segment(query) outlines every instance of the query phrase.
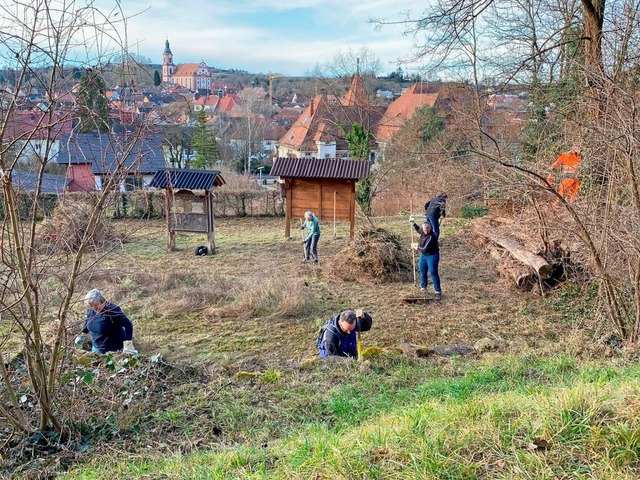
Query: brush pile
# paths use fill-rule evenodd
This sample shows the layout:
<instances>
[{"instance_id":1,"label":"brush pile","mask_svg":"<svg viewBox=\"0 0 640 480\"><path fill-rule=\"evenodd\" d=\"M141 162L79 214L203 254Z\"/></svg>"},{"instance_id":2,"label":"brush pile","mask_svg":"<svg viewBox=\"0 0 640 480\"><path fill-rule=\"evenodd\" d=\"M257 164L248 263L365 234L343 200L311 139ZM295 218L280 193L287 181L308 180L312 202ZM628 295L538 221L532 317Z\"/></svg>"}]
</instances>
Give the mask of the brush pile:
<instances>
[{"instance_id":1,"label":"brush pile","mask_svg":"<svg viewBox=\"0 0 640 480\"><path fill-rule=\"evenodd\" d=\"M121 240L102 213L98 214L97 218L91 223L92 216L96 208L94 200L91 196L67 196L58 204L50 217L44 220L40 228L39 233L42 240L41 244L46 245L49 250L59 252L76 252L84 240L87 246L104 249Z\"/></svg>"},{"instance_id":2,"label":"brush pile","mask_svg":"<svg viewBox=\"0 0 640 480\"><path fill-rule=\"evenodd\" d=\"M410 281L412 274L412 265L410 253L407 248L403 248L401 241L397 236L382 228L364 230L350 242L348 246L339 253L338 260L334 264L332 273L343 280L348 281L382 283L396 281Z\"/></svg>"}]
</instances>

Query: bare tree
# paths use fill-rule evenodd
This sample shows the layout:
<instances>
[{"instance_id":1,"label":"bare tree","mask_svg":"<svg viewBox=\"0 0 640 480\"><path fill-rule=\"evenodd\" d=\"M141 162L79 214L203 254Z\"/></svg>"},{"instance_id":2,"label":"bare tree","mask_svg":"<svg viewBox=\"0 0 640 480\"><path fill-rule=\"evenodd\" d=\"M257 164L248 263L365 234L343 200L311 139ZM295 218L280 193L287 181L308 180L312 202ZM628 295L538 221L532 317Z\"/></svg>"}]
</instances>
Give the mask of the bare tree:
<instances>
[{"instance_id":1,"label":"bare tree","mask_svg":"<svg viewBox=\"0 0 640 480\"><path fill-rule=\"evenodd\" d=\"M638 126L637 49L635 40L639 34L638 1L511 0L507 2L448 0L429 7L418 17L404 19L408 33L416 35L417 48L411 58L426 58L441 66L452 60L466 59L466 68L458 69L475 88L468 91L476 97L476 112L469 117L469 108L451 112L459 119L447 123L449 129L457 130L468 154L494 167L477 171L470 162L465 165L468 171L482 176L492 189L523 204L530 202L548 204L540 213L542 229L551 229L545 218L562 227L562 234L586 247L590 268L602 294L601 298L609 321L623 339L636 342L640 336L640 187L638 180ZM526 127L518 135L506 134L509 122L500 123L500 114L486 108L486 86L479 83L475 61L497 73L498 82L490 87L512 89L515 84L521 85L531 97ZM549 166L558 153L576 142L583 147L582 189L579 200L571 204L546 181Z\"/></svg>"},{"instance_id":2,"label":"bare tree","mask_svg":"<svg viewBox=\"0 0 640 480\"><path fill-rule=\"evenodd\" d=\"M40 201L45 169L53 162L60 132L75 125L76 109L57 100L72 94L65 64L98 69L114 51L122 52L120 25L113 22L115 12L122 15L117 1L112 11L101 11L91 4L58 0L34 0L30 2L6 2L1 5L0 39L5 63L16 71L15 80L0 92L0 178L5 215L0 227L2 242L0 270L3 280L0 289L0 358L17 351L9 346L18 344L28 370L29 386L12 384L11 370L0 360L1 395L6 399L0 403L0 416L19 432L27 433L52 429L63 438L72 428L72 412L68 411L61 379L63 372L68 369L71 352L66 334L76 299L79 279L89 271L94 263L87 255L87 248L96 236L110 197L118 190L127 171L128 159L141 132L133 132L113 144L117 160L111 167L111 173L95 196L73 249L67 248L71 238L56 238L44 243L39 222L44 208ZM41 142L42 148L31 172L19 170L19 160L30 143L36 139ZM29 174L35 177L31 208L26 213L20 206L21 187L17 179ZM29 82L34 82L47 98L35 111L22 94ZM28 395L34 403L34 409L26 413L18 403L19 393ZM17 129L18 118L31 118L36 120Z\"/></svg>"}]
</instances>

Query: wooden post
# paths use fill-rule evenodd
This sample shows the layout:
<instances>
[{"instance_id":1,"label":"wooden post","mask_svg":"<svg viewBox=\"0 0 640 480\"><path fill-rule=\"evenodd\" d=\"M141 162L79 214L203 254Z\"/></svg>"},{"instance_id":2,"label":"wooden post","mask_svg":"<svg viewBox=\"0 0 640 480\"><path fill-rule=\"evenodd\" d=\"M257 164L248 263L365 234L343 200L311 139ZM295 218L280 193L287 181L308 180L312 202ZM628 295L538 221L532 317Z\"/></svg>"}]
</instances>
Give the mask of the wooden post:
<instances>
[{"instance_id":1,"label":"wooden post","mask_svg":"<svg viewBox=\"0 0 640 480\"><path fill-rule=\"evenodd\" d=\"M349 207L350 229L350 238L354 238L355 216L355 183L353 180L351 183L351 187L349 203Z\"/></svg>"},{"instance_id":2,"label":"wooden post","mask_svg":"<svg viewBox=\"0 0 640 480\"><path fill-rule=\"evenodd\" d=\"M167 246L169 251L172 251L175 246L175 239L171 229L171 196L172 192L170 188L165 188L165 204L166 218L168 237L168 244Z\"/></svg>"},{"instance_id":3,"label":"wooden post","mask_svg":"<svg viewBox=\"0 0 640 480\"><path fill-rule=\"evenodd\" d=\"M333 200L333 236L335 239L336 235L336 197L337 193L338 192L334 191Z\"/></svg>"},{"instance_id":4,"label":"wooden post","mask_svg":"<svg viewBox=\"0 0 640 480\"><path fill-rule=\"evenodd\" d=\"M207 255L211 255L215 254L215 221L213 205L213 195L211 191L206 191L205 206L207 214Z\"/></svg>"},{"instance_id":5,"label":"wooden post","mask_svg":"<svg viewBox=\"0 0 640 480\"><path fill-rule=\"evenodd\" d=\"M286 207L285 211L286 215L285 238L291 238L290 231L290 224L292 216L292 183L291 179L287 178L285 180L285 189Z\"/></svg>"}]
</instances>

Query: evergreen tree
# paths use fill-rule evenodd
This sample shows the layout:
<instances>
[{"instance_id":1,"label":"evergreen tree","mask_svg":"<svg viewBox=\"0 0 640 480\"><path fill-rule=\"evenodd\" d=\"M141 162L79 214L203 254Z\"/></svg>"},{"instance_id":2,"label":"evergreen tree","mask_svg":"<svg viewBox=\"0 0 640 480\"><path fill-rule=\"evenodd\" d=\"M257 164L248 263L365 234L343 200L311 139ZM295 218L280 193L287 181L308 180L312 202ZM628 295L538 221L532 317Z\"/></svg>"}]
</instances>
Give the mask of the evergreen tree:
<instances>
[{"instance_id":1,"label":"evergreen tree","mask_svg":"<svg viewBox=\"0 0 640 480\"><path fill-rule=\"evenodd\" d=\"M341 132L349 147L350 156L354 159L368 161L370 150L370 141L372 137L371 131L367 130L361 124L354 122L348 131L345 125L338 123ZM370 216L372 212L372 202L375 194L372 185L372 179L369 177L358 181L356 188L356 199L366 216Z\"/></svg>"},{"instance_id":2,"label":"evergreen tree","mask_svg":"<svg viewBox=\"0 0 640 480\"><path fill-rule=\"evenodd\" d=\"M214 167L215 163L219 156L219 149L213 132L207 123L208 115L205 110L200 110L194 113L195 124L193 132L193 145L195 153L195 157L191 164L194 169L209 169Z\"/></svg>"},{"instance_id":3,"label":"evergreen tree","mask_svg":"<svg viewBox=\"0 0 640 480\"><path fill-rule=\"evenodd\" d=\"M92 69L88 69L80 81L77 97L77 103L79 108L80 128L80 133L99 132L105 132L109 130L108 111L108 103L105 85L100 73Z\"/></svg>"},{"instance_id":4,"label":"evergreen tree","mask_svg":"<svg viewBox=\"0 0 640 480\"><path fill-rule=\"evenodd\" d=\"M154 72L154 86L159 86L161 83L161 78L159 73L156 69Z\"/></svg>"}]
</instances>

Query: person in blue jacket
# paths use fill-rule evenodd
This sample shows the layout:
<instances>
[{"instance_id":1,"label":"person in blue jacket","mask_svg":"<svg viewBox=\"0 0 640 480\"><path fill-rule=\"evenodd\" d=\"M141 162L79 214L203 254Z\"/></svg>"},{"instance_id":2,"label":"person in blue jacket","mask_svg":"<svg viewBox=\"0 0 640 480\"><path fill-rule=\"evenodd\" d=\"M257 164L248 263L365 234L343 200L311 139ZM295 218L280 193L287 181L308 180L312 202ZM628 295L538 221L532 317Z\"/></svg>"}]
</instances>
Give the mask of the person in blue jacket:
<instances>
[{"instance_id":1,"label":"person in blue jacket","mask_svg":"<svg viewBox=\"0 0 640 480\"><path fill-rule=\"evenodd\" d=\"M86 314L86 318L82 332L86 334L90 334L92 342L92 351L101 354L105 354L111 352L123 351L127 353L137 353L133 345L132 339L133 333L133 326L131 322L119 306L107 301L103 293L97 289L93 289L88 292L85 297L88 308Z\"/></svg>"},{"instance_id":2,"label":"person in blue jacket","mask_svg":"<svg viewBox=\"0 0 640 480\"><path fill-rule=\"evenodd\" d=\"M422 227L417 225L413 216L411 216L410 221L413 227L420 235L417 245L417 249L420 253L419 264L419 268L421 280L421 291L426 291L428 280L428 274L431 275L436 300L441 300L441 291L440 278L438 270L439 262L439 252L438 237L433 231L431 224L428 220L423 223Z\"/></svg>"},{"instance_id":3,"label":"person in blue jacket","mask_svg":"<svg viewBox=\"0 0 640 480\"><path fill-rule=\"evenodd\" d=\"M331 318L320 330L317 341L317 346L320 350L319 357L339 356L358 358L357 337L357 332L370 331L372 324L372 317L361 309L357 309L355 312L351 310L345 310L335 317Z\"/></svg>"},{"instance_id":4,"label":"person in blue jacket","mask_svg":"<svg viewBox=\"0 0 640 480\"><path fill-rule=\"evenodd\" d=\"M319 222L313 212L307 211L305 214L305 222L301 225L301 229L307 229L307 234L303 242L305 246L303 263L305 263L311 259L316 265L318 262L318 254L317 247L321 232Z\"/></svg>"}]
</instances>

